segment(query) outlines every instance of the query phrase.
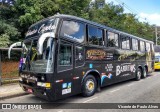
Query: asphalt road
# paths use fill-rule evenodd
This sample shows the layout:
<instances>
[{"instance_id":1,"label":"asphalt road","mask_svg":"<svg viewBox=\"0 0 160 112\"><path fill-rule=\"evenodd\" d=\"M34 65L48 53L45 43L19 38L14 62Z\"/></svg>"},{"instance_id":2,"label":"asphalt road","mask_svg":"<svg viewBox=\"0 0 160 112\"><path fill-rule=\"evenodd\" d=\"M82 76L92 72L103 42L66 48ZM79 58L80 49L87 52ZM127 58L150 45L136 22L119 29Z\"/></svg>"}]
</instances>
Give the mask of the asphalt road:
<instances>
[{"instance_id":1,"label":"asphalt road","mask_svg":"<svg viewBox=\"0 0 160 112\"><path fill-rule=\"evenodd\" d=\"M144 79L142 79L139 81L137 81L131 80L116 84L102 88L102 90L101 91L96 93L94 96L90 97L83 97L80 95L73 96L62 100L57 101L57 102L62 103L78 103L82 104L95 103L99 104L106 103L160 103L160 71L158 71L151 74L151 75ZM91 111L94 112L100 111L119 112L129 112L127 111L134 112L144 112L142 111L149 112L151 111L156 112L160 112L160 109L106 109L62 109L65 105L66 104L62 105L58 105L60 109L52 109L42 110L38 110L36 111L53 112L78 112L80 111L85 112ZM7 99L0 101L0 103L44 103L48 102L44 100L36 97L35 96L30 94L31 95L27 95L9 99ZM14 110L4 110L10 112ZM23 111L30 111L28 110L20 110ZM95 106L96 106L96 104L92 105ZM31 110L34 111L36 110Z\"/></svg>"}]
</instances>

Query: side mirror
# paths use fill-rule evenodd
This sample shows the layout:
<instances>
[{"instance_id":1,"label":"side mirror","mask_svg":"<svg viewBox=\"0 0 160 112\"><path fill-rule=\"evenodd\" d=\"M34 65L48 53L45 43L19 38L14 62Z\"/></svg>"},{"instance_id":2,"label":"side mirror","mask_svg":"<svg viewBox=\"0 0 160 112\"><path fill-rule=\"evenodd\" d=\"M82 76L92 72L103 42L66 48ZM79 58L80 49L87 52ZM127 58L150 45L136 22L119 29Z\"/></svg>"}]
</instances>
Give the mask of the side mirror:
<instances>
[{"instance_id":1,"label":"side mirror","mask_svg":"<svg viewBox=\"0 0 160 112\"><path fill-rule=\"evenodd\" d=\"M25 49L27 49L24 43L22 44L22 42L15 42L17 43L13 43L9 48L8 53L8 58L10 59L11 48L12 49L14 47L21 46L21 44L24 48L25 46Z\"/></svg>"}]
</instances>

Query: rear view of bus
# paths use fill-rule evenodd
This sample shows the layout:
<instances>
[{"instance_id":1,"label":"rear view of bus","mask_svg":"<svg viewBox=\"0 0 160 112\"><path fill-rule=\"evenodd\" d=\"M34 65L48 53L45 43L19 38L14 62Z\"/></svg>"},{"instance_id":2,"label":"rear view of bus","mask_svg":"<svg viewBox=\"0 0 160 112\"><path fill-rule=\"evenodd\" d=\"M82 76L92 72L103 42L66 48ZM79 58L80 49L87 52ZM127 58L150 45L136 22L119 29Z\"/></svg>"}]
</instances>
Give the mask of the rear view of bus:
<instances>
[{"instance_id":1,"label":"rear view of bus","mask_svg":"<svg viewBox=\"0 0 160 112\"><path fill-rule=\"evenodd\" d=\"M154 69L156 70L160 70L160 53L155 53L155 58Z\"/></svg>"}]
</instances>

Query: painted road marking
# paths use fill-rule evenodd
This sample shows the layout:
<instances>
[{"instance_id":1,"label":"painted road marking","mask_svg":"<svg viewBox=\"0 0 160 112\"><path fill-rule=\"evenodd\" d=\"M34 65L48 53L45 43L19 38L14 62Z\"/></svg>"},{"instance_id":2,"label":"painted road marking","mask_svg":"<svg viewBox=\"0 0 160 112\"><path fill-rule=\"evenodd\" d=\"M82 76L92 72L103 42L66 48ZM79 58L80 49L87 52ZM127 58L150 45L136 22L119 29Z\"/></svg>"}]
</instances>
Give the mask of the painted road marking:
<instances>
[{"instance_id":1,"label":"painted road marking","mask_svg":"<svg viewBox=\"0 0 160 112\"><path fill-rule=\"evenodd\" d=\"M116 89L109 92L112 93L117 91L121 89Z\"/></svg>"},{"instance_id":2,"label":"painted road marking","mask_svg":"<svg viewBox=\"0 0 160 112\"><path fill-rule=\"evenodd\" d=\"M141 82L145 80L143 79L142 81L142 79L137 82Z\"/></svg>"},{"instance_id":3,"label":"painted road marking","mask_svg":"<svg viewBox=\"0 0 160 112\"><path fill-rule=\"evenodd\" d=\"M83 102L84 103L85 103L98 98L99 97L95 97L93 98L92 98Z\"/></svg>"},{"instance_id":4,"label":"painted road marking","mask_svg":"<svg viewBox=\"0 0 160 112\"><path fill-rule=\"evenodd\" d=\"M152 77L147 77L147 79L150 79Z\"/></svg>"},{"instance_id":5,"label":"painted road marking","mask_svg":"<svg viewBox=\"0 0 160 112\"><path fill-rule=\"evenodd\" d=\"M58 110L60 111L56 111L59 112L63 112L63 110Z\"/></svg>"},{"instance_id":6,"label":"painted road marking","mask_svg":"<svg viewBox=\"0 0 160 112\"><path fill-rule=\"evenodd\" d=\"M129 87L135 85L133 84L128 84L130 85L126 85Z\"/></svg>"}]
</instances>

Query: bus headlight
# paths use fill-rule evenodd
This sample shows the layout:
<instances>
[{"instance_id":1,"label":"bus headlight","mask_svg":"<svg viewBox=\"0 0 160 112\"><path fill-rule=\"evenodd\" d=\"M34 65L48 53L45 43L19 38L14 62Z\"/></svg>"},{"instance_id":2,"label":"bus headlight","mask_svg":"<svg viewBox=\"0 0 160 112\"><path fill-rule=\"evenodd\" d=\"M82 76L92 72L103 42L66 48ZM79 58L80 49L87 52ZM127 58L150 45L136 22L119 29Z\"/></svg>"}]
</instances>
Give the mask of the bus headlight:
<instances>
[{"instance_id":1,"label":"bus headlight","mask_svg":"<svg viewBox=\"0 0 160 112\"><path fill-rule=\"evenodd\" d=\"M51 87L51 84L50 83L38 82L37 81L37 86L39 86L49 88Z\"/></svg>"}]
</instances>

